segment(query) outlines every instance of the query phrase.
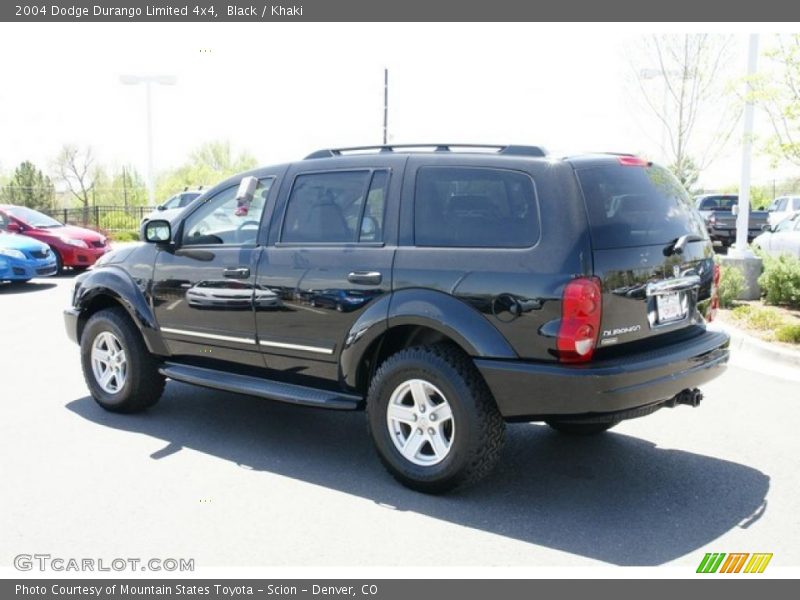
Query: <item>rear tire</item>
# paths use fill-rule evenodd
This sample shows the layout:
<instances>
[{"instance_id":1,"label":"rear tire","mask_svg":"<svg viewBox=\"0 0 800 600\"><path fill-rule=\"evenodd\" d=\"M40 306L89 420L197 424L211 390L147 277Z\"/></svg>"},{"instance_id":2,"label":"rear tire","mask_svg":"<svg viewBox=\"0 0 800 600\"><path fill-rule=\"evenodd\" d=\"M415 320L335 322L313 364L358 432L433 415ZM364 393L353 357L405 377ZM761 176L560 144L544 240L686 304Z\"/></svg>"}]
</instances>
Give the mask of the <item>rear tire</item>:
<instances>
[{"instance_id":1,"label":"rear tire","mask_svg":"<svg viewBox=\"0 0 800 600\"><path fill-rule=\"evenodd\" d=\"M81 337L81 358L84 377L92 396L101 407L112 412L129 413L142 411L155 404L162 396L166 378L158 372L158 362L148 351L140 334L123 308L116 307L99 311L88 320Z\"/></svg>"},{"instance_id":2,"label":"rear tire","mask_svg":"<svg viewBox=\"0 0 800 600\"><path fill-rule=\"evenodd\" d=\"M443 344L427 347L414 347L401 350L387 359L379 368L372 379L367 399L368 427L381 461L390 473L402 484L417 491L428 493L441 493L479 480L493 468L499 458L504 440L505 425L490 391L469 358L457 348Z\"/></svg>"},{"instance_id":3,"label":"rear tire","mask_svg":"<svg viewBox=\"0 0 800 600\"><path fill-rule=\"evenodd\" d=\"M594 435L605 432L615 426L619 422L600 422L584 423L567 421L549 420L546 422L550 427L563 434L575 436L585 436Z\"/></svg>"}]
</instances>

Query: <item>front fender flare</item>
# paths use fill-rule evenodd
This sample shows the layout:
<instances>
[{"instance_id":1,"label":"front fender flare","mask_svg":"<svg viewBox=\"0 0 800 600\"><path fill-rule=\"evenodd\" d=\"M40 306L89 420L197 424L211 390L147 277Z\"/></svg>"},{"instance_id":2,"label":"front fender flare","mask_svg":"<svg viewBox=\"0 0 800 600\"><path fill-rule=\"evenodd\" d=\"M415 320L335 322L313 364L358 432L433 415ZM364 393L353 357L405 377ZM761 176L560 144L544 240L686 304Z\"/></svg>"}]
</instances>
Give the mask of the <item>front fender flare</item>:
<instances>
[{"instance_id":1,"label":"front fender flare","mask_svg":"<svg viewBox=\"0 0 800 600\"><path fill-rule=\"evenodd\" d=\"M155 354L166 355L168 351L165 345L152 309L141 287L125 270L114 265L109 265L100 269L89 271L84 278L80 280L74 301L74 306L79 312L82 318L96 297L105 296L111 298L124 308L141 332L146 345L149 351ZM82 331L83 322L79 327L79 336Z\"/></svg>"}]
</instances>

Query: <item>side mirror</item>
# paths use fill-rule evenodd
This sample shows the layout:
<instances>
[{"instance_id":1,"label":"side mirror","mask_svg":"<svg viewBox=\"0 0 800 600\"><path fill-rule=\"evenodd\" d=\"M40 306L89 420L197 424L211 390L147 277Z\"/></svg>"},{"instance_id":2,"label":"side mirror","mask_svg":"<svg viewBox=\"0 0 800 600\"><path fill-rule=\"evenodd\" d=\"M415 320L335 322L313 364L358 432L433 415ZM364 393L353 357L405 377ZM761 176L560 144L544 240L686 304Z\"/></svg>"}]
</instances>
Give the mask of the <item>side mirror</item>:
<instances>
[{"instance_id":1,"label":"side mirror","mask_svg":"<svg viewBox=\"0 0 800 600\"><path fill-rule=\"evenodd\" d=\"M156 209L159 211L162 211L166 209L164 205L162 203L161 205L157 205Z\"/></svg>"},{"instance_id":2,"label":"side mirror","mask_svg":"<svg viewBox=\"0 0 800 600\"><path fill-rule=\"evenodd\" d=\"M144 240L151 243L167 243L171 241L171 226L169 221L160 219L148 221L146 224L144 231Z\"/></svg>"},{"instance_id":3,"label":"side mirror","mask_svg":"<svg viewBox=\"0 0 800 600\"><path fill-rule=\"evenodd\" d=\"M18 223L11 221L10 220L6 226L6 231L10 232L11 233L18 233L24 230L22 228Z\"/></svg>"},{"instance_id":4,"label":"side mirror","mask_svg":"<svg viewBox=\"0 0 800 600\"><path fill-rule=\"evenodd\" d=\"M772 227L768 224L764 224L761 226L761 230L765 232L770 232L772 231Z\"/></svg>"}]
</instances>

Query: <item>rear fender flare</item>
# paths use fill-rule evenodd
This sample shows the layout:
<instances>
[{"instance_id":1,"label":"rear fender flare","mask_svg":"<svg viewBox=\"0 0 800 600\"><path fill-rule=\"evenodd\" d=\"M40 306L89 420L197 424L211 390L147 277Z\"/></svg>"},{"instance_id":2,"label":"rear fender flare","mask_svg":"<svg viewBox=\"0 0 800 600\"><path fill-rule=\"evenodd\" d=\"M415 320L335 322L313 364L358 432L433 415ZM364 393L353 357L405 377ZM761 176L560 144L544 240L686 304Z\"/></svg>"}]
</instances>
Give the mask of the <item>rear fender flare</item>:
<instances>
[{"instance_id":1,"label":"rear fender flare","mask_svg":"<svg viewBox=\"0 0 800 600\"><path fill-rule=\"evenodd\" d=\"M366 310L349 331L344 341L339 361L340 379L347 387L356 388L358 370L368 350L379 337L395 327L410 325L425 327L438 332L455 343L471 357L503 359L517 359L518 355L498 330L479 312L454 296L442 292L420 289L407 289L385 296Z\"/></svg>"}]
</instances>

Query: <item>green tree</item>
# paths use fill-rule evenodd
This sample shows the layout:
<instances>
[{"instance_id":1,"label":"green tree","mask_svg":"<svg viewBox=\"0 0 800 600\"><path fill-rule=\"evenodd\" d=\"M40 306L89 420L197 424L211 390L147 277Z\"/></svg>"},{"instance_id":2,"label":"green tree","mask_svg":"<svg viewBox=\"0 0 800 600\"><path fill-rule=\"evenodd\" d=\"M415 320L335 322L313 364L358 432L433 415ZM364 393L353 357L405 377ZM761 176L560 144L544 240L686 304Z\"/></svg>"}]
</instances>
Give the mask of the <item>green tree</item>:
<instances>
[{"instance_id":1,"label":"green tree","mask_svg":"<svg viewBox=\"0 0 800 600\"><path fill-rule=\"evenodd\" d=\"M29 161L23 161L15 170L11 178L0 190L0 197L4 203L20 205L35 209L52 209L55 192L51 179Z\"/></svg>"},{"instance_id":2,"label":"green tree","mask_svg":"<svg viewBox=\"0 0 800 600\"><path fill-rule=\"evenodd\" d=\"M693 159L688 156L684 156L681 163L675 162L669 165L669 169L676 177L685 188L689 194L694 194L696 190L695 187L699 177L700 171Z\"/></svg>"},{"instance_id":3,"label":"green tree","mask_svg":"<svg viewBox=\"0 0 800 600\"><path fill-rule=\"evenodd\" d=\"M143 179L135 169L126 165L110 171L102 167L98 167L95 172L94 187L91 195L93 203L100 206L138 206L145 205L147 201L146 187Z\"/></svg>"},{"instance_id":4,"label":"green tree","mask_svg":"<svg viewBox=\"0 0 800 600\"><path fill-rule=\"evenodd\" d=\"M189 160L179 167L161 174L157 179L156 192L159 201L164 201L170 196L187 187L194 188L201 186L208 187L234 174L254 168L257 164L256 159L245 151L234 155L228 142L222 141L216 141L204 144L191 153Z\"/></svg>"},{"instance_id":5,"label":"green tree","mask_svg":"<svg viewBox=\"0 0 800 600\"><path fill-rule=\"evenodd\" d=\"M751 81L753 99L768 114L772 127L773 133L766 141L764 149L775 163L786 161L800 166L800 34L789 35L777 35L775 45L766 51L765 55L769 61L765 69Z\"/></svg>"}]
</instances>

